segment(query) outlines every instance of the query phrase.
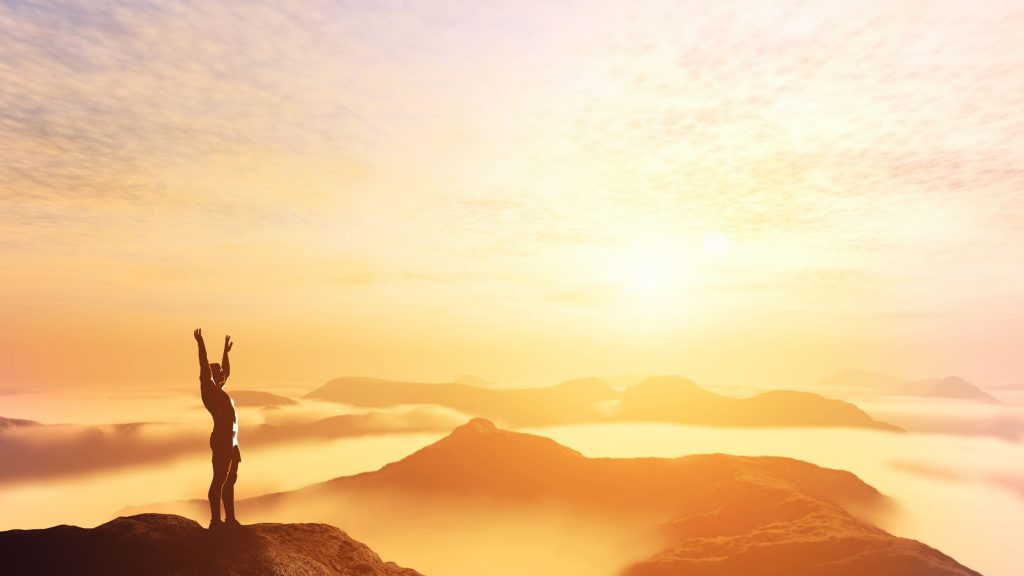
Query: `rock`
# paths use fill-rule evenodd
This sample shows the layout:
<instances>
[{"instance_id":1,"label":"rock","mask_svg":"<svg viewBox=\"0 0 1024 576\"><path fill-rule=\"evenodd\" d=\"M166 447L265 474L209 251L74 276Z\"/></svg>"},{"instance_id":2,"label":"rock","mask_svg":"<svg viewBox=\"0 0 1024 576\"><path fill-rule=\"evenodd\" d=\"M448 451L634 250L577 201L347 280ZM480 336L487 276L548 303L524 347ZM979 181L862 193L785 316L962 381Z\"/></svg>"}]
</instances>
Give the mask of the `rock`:
<instances>
[{"instance_id":1,"label":"rock","mask_svg":"<svg viewBox=\"0 0 1024 576\"><path fill-rule=\"evenodd\" d=\"M259 524L209 531L194 521L179 516L159 514L142 514L134 516L121 517L92 529L64 526L35 530L14 530L0 533L0 575L92 575L145 574L153 576L189 575L348 576L421 576L418 572L381 560L378 555L337 528L323 524Z\"/></svg>"}]
</instances>

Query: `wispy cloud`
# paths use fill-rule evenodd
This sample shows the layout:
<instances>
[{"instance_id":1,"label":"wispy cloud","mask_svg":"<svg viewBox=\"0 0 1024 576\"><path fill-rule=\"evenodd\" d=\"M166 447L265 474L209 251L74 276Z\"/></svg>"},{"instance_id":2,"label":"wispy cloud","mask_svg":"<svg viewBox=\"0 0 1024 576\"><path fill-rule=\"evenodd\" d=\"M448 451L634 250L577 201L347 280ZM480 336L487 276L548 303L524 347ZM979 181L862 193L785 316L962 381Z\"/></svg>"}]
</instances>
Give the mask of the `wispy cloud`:
<instances>
[{"instance_id":1,"label":"wispy cloud","mask_svg":"<svg viewBox=\"0 0 1024 576\"><path fill-rule=\"evenodd\" d=\"M0 1L0 248L5 256L2 295L21 310L69 309L99 315L112 308L156 311L236 307L239 315L272 308L301 327L318 321L316 310L331 309L376 319L390 311L431 334L445 310L455 339L484 325L532 323L594 307L593 299L574 297L619 275L629 246L654 243L692 280L679 300L723 324L785 311L879 319L892 309L934 309L954 319L1020 313L1020 227L1024 117L1014 97L1024 91L1024 52L1016 38L1024 17L1014 5L785 3L566 2L471 3L183 3L160 0L139 4L66 0L54 3ZM729 238L727 256L714 261L699 252L709 232ZM203 289L214 276L223 293L241 295L233 305ZM578 336L601 331L589 325Z\"/></svg>"}]
</instances>

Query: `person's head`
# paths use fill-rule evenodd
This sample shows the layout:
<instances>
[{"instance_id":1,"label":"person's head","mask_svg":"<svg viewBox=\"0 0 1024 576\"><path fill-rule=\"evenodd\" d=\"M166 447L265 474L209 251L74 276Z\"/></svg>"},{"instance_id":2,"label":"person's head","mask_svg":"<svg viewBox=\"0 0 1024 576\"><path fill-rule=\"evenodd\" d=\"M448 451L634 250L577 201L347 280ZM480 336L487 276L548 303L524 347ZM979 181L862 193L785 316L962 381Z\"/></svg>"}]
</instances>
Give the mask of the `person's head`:
<instances>
[{"instance_id":1,"label":"person's head","mask_svg":"<svg viewBox=\"0 0 1024 576\"><path fill-rule=\"evenodd\" d=\"M226 377L219 363L210 363L211 375L215 384L219 387L223 387L226 381Z\"/></svg>"}]
</instances>

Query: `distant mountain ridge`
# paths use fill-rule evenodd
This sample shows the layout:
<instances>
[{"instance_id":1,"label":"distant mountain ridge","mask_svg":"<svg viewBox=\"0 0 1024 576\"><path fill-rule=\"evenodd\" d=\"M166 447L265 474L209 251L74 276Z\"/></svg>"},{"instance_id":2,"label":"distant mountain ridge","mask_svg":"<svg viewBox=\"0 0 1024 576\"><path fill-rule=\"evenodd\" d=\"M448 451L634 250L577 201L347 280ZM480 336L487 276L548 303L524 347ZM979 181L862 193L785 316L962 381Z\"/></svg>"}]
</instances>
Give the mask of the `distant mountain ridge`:
<instances>
[{"instance_id":1,"label":"distant mountain ridge","mask_svg":"<svg viewBox=\"0 0 1024 576\"><path fill-rule=\"evenodd\" d=\"M964 379L956 376L950 376L941 378L931 378L906 382L898 389L897 393L902 395L969 399L980 400L993 403L1002 403L1001 401Z\"/></svg>"},{"instance_id":2,"label":"distant mountain ridge","mask_svg":"<svg viewBox=\"0 0 1024 576\"><path fill-rule=\"evenodd\" d=\"M861 388L881 394L936 398L963 399L991 403L1002 403L1002 401L965 379L958 376L937 377L917 380L908 380L879 372L854 369L847 369L821 380L819 384L831 386Z\"/></svg>"},{"instance_id":3,"label":"distant mountain ridge","mask_svg":"<svg viewBox=\"0 0 1024 576\"><path fill-rule=\"evenodd\" d=\"M417 572L380 559L376 553L335 527L321 524L257 524L239 528L210 531L191 520L178 516L158 514L144 514L119 518L92 529L64 526L35 530L13 530L0 533L0 573L12 575L64 575L95 576L144 574L152 576L192 575L227 576L259 575L276 576L422 576Z\"/></svg>"},{"instance_id":4,"label":"distant mountain ridge","mask_svg":"<svg viewBox=\"0 0 1024 576\"><path fill-rule=\"evenodd\" d=\"M265 391L243 390L231 390L230 395L238 407L261 407L293 405L298 403L294 400L287 397Z\"/></svg>"},{"instance_id":5,"label":"distant mountain ridge","mask_svg":"<svg viewBox=\"0 0 1024 576\"><path fill-rule=\"evenodd\" d=\"M469 415L491 419L513 426L537 426L582 423L626 421L662 422L714 426L831 426L860 427L896 431L898 427L875 420L855 405L808 392L777 390L746 398L735 398L710 392L679 376L657 376L647 378L621 391L597 378L579 378L548 387L519 389L485 388L459 383L418 383L359 377L338 378L307 394L307 398L344 403L362 407L387 407L405 404L431 404L449 407Z\"/></svg>"},{"instance_id":6,"label":"distant mountain ridge","mask_svg":"<svg viewBox=\"0 0 1024 576\"><path fill-rule=\"evenodd\" d=\"M31 420L0 417L0 430L8 429L9 428L23 427L40 426L39 422Z\"/></svg>"}]
</instances>

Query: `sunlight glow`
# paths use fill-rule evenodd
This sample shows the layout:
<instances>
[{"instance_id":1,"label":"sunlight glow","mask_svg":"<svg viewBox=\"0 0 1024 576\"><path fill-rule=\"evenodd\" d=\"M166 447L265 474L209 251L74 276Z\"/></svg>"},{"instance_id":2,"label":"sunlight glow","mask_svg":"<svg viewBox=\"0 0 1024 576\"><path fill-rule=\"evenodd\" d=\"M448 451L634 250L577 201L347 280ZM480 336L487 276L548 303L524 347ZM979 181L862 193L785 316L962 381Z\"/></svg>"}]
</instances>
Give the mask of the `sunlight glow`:
<instances>
[{"instance_id":1,"label":"sunlight glow","mask_svg":"<svg viewBox=\"0 0 1024 576\"><path fill-rule=\"evenodd\" d=\"M718 231L712 231L705 235L703 242L705 250L714 255L719 256L725 253L729 247L729 240L726 235Z\"/></svg>"},{"instance_id":2,"label":"sunlight glow","mask_svg":"<svg viewBox=\"0 0 1024 576\"><path fill-rule=\"evenodd\" d=\"M681 256L674 253L664 245L646 245L635 248L628 252L622 279L623 285L631 295L649 298L662 297L677 291L682 288L687 276L685 268L686 264Z\"/></svg>"}]
</instances>

